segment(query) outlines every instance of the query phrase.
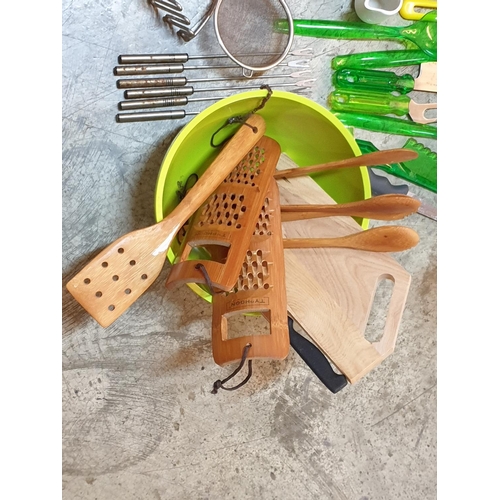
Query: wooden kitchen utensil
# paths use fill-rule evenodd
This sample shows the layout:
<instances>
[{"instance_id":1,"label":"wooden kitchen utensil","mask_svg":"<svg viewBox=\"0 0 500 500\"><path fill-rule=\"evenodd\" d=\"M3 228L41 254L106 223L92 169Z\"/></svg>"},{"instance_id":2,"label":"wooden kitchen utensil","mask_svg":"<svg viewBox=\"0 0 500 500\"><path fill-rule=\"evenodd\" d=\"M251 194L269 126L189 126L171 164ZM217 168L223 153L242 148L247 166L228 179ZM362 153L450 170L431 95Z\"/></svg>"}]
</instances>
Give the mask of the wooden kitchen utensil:
<instances>
[{"instance_id":1,"label":"wooden kitchen utensil","mask_svg":"<svg viewBox=\"0 0 500 500\"><path fill-rule=\"evenodd\" d=\"M179 259L174 263L166 284L168 288L187 283L203 283L220 290L229 291L234 287L258 217L270 182L273 176L281 151L279 144L269 137L263 137L229 174L224 181L199 209L194 216L183 241ZM209 258L203 258L203 253L209 251Z\"/></svg>"},{"instance_id":2,"label":"wooden kitchen utensil","mask_svg":"<svg viewBox=\"0 0 500 500\"><path fill-rule=\"evenodd\" d=\"M340 160L305 167L297 168L296 167L276 172L274 176L276 179L298 177L324 171L342 168L367 166L366 167L407 161L415 159L419 156L417 152L402 148L378 151Z\"/></svg>"},{"instance_id":3,"label":"wooden kitchen utensil","mask_svg":"<svg viewBox=\"0 0 500 500\"><path fill-rule=\"evenodd\" d=\"M176 234L185 222L202 204L224 179L255 145L265 132L265 121L260 115L252 114L222 149L216 158L181 202L165 219L154 225L126 234L104 249L67 283L67 288L73 296L101 326L107 327L121 315L153 282L159 274L164 264L167 250Z\"/></svg>"},{"instance_id":4,"label":"wooden kitchen utensil","mask_svg":"<svg viewBox=\"0 0 500 500\"><path fill-rule=\"evenodd\" d=\"M299 324L314 342L347 378L350 383L356 383L393 352L411 280L410 274L389 255L384 253L364 252L341 248L309 248L305 249L285 249L286 289L289 315ZM282 223L284 238L317 238L325 235L344 236L359 232L359 225L350 217L340 216ZM336 204L309 176L278 181L281 205L314 203ZM385 279L393 283L392 293L385 316L385 323L381 340L372 343L365 338L368 320L379 283ZM297 167L284 153L278 165L279 170Z\"/></svg>"},{"instance_id":5,"label":"wooden kitchen utensil","mask_svg":"<svg viewBox=\"0 0 500 500\"><path fill-rule=\"evenodd\" d=\"M414 91L424 91L437 92L437 62L427 62L420 65L419 73L415 80Z\"/></svg>"},{"instance_id":6,"label":"wooden kitchen utensil","mask_svg":"<svg viewBox=\"0 0 500 500\"><path fill-rule=\"evenodd\" d=\"M334 216L343 216L360 217L379 220L394 220L401 219L408 215L415 213L421 205L420 201L410 196L397 194L387 194L360 201L333 205L329 204L317 205L319 204L287 205L281 207L281 218L282 222L297 220L303 220L321 217Z\"/></svg>"},{"instance_id":7,"label":"wooden kitchen utensil","mask_svg":"<svg viewBox=\"0 0 500 500\"><path fill-rule=\"evenodd\" d=\"M290 343L288 324L284 260L279 203L279 191L275 180L271 179L270 185L265 197L242 265L236 285L228 294L214 294L212 302L213 309L212 322L212 350L215 363L222 365L241 360L243 351L247 343L251 345L246 359L283 359L288 355ZM227 317L237 314L257 313L263 314L269 322L270 331L268 335L249 335L233 338L229 338Z\"/></svg>"},{"instance_id":8,"label":"wooden kitchen utensil","mask_svg":"<svg viewBox=\"0 0 500 500\"><path fill-rule=\"evenodd\" d=\"M413 229L401 226L387 226L383 227L378 227L340 237L328 238L321 237L311 238L286 238L284 241L284 248L345 248L375 252L397 252L407 250L417 245L419 238L417 233Z\"/></svg>"}]
</instances>

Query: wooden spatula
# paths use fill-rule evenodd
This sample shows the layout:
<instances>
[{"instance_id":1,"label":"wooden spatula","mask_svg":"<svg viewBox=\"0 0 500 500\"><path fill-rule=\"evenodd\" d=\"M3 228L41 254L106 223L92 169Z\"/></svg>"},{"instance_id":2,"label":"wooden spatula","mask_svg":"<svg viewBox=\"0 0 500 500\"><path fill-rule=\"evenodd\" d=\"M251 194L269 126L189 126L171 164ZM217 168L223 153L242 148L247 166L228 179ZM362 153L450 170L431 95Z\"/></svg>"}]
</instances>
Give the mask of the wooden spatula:
<instances>
[{"instance_id":1,"label":"wooden spatula","mask_svg":"<svg viewBox=\"0 0 500 500\"><path fill-rule=\"evenodd\" d=\"M73 278L65 285L73 296L101 326L107 327L114 321L152 284L159 274L164 264L167 250L176 234L185 222L202 204L224 179L255 145L265 132L265 120L260 116L253 113L226 144L216 158L181 202L165 219L154 225L126 234L107 247L92 260Z\"/></svg>"}]
</instances>

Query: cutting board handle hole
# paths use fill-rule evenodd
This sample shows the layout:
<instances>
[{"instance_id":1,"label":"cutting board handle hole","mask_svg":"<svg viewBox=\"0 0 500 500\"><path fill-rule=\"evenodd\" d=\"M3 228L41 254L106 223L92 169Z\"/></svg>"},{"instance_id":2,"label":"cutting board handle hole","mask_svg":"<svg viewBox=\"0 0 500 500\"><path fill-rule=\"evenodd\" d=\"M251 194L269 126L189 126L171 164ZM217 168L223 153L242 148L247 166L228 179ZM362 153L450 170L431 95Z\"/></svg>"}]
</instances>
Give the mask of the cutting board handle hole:
<instances>
[{"instance_id":1,"label":"cutting board handle hole","mask_svg":"<svg viewBox=\"0 0 500 500\"><path fill-rule=\"evenodd\" d=\"M364 336L371 343L377 342L381 339L384 332L389 310L389 307L394 287L394 283L393 278L389 275L381 275L379 279L373 298Z\"/></svg>"}]
</instances>

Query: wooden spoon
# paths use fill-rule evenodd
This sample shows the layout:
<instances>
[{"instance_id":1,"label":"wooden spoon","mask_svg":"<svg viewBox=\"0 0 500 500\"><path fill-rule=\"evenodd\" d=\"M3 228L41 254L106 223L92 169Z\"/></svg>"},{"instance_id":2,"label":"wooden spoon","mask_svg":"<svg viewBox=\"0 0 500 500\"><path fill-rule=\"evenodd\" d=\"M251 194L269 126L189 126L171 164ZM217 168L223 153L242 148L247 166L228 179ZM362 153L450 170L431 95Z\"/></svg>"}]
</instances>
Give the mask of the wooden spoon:
<instances>
[{"instance_id":1,"label":"wooden spoon","mask_svg":"<svg viewBox=\"0 0 500 500\"><path fill-rule=\"evenodd\" d=\"M341 204L315 205L281 205L281 216L282 222L301 220L331 216L345 216L360 217L378 220L397 220L416 212L420 206L421 202L416 199L406 195L394 194L387 194L378 196L365 200Z\"/></svg>"},{"instance_id":2,"label":"wooden spoon","mask_svg":"<svg viewBox=\"0 0 500 500\"><path fill-rule=\"evenodd\" d=\"M419 236L413 229L401 226L383 226L370 229L342 237L328 238L292 238L283 240L284 248L347 248L367 251L382 252L395 252L407 250L417 245L419 241Z\"/></svg>"},{"instance_id":3,"label":"wooden spoon","mask_svg":"<svg viewBox=\"0 0 500 500\"><path fill-rule=\"evenodd\" d=\"M349 167L374 166L394 163L398 163L412 160L418 158L418 153L404 148L399 148L390 150L380 151L373 152L354 157L336 161L320 164L305 167L286 169L275 173L274 177L277 179L297 177L330 170Z\"/></svg>"}]
</instances>

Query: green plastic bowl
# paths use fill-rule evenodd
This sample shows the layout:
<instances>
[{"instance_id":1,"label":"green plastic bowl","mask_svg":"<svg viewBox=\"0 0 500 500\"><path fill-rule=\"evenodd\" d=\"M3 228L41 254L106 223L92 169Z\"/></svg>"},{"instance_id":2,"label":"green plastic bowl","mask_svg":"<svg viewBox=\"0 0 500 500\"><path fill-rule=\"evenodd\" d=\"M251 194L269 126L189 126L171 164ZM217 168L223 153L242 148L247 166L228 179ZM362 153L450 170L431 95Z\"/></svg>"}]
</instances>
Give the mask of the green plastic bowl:
<instances>
[{"instance_id":1,"label":"green plastic bowl","mask_svg":"<svg viewBox=\"0 0 500 500\"><path fill-rule=\"evenodd\" d=\"M307 98L285 91L273 91L272 96L258 113L266 120L266 136L273 138L280 144L282 151L301 167L358 156L361 152L352 134L330 111ZM266 89L236 94L221 100L207 108L190 121L173 140L161 164L155 191L155 217L158 222L173 210L179 202L177 192L191 174L202 174L217 155L219 150L211 146L212 135L223 126L228 118L249 113L261 104L262 100L267 94ZM338 203L357 201L369 198L371 194L369 177L366 167L344 169L313 175L313 179ZM216 145L235 132L237 126L229 126L219 131L213 140ZM189 288L211 303L211 295L203 286L189 283ZM180 245L176 238L167 253L168 262L173 263L180 249ZM357 221L364 230L368 227L369 220L358 218Z\"/></svg>"}]
</instances>

